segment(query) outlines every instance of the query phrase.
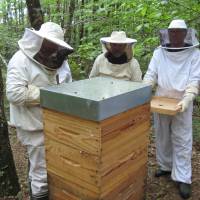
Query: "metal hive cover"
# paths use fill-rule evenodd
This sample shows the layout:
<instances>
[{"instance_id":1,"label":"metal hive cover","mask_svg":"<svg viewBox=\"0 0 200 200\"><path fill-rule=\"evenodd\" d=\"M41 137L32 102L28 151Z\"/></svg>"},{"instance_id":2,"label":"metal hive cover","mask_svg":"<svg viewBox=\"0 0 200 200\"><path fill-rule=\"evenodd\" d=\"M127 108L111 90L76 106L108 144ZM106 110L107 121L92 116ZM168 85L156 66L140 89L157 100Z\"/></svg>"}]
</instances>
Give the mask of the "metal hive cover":
<instances>
[{"instance_id":1,"label":"metal hive cover","mask_svg":"<svg viewBox=\"0 0 200 200\"><path fill-rule=\"evenodd\" d=\"M109 78L97 77L91 79L87 79L79 81L52 86L47 87L41 90L41 105L42 107L54 110L86 119L97 121L100 121L107 118L143 104L149 102L151 97L151 87L147 85L142 83L126 81Z\"/></svg>"}]
</instances>

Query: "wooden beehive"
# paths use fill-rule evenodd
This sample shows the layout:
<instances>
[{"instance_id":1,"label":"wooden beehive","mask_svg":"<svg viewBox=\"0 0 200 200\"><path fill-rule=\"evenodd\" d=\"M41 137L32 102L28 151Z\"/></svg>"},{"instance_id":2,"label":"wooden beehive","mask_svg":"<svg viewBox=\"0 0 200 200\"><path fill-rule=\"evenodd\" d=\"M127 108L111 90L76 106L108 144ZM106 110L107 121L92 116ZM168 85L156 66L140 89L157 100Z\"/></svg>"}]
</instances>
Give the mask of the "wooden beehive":
<instances>
[{"instance_id":1,"label":"wooden beehive","mask_svg":"<svg viewBox=\"0 0 200 200\"><path fill-rule=\"evenodd\" d=\"M89 113L85 118L81 115L88 112L87 110L82 110L80 115L72 113L62 106L62 97L58 95L62 93L65 97L67 104L67 96L58 88L48 89L41 92L44 117L45 142L49 189L51 200L142 200L145 192L145 184L147 169L147 157L148 135L150 124L150 88L141 84L135 83L129 83L125 81L116 81L125 84L133 84L125 94L123 91L115 96L113 92L105 98L105 85L102 86L103 99L98 101L100 105L95 104L98 108L95 115ZM83 106L83 97L73 105L74 100L70 99L68 102L72 107L76 107ZM86 80L86 89L88 86L88 82L108 81L109 84L110 79L95 79L91 80ZM54 96L59 96L60 101L59 106L63 108L62 111L58 107L54 105L55 101ZM88 102L89 97L84 105L89 109L94 102ZM45 102L50 92L53 103ZM112 104L106 105L106 100L112 99ZM120 112L116 111L116 105L120 107ZM104 112L100 108L110 108ZM133 97L132 106L128 105ZM80 94L76 91L76 95L80 98ZM128 101L124 103L124 95ZM111 85L116 86L114 80ZM66 87L72 87L69 83ZM95 112L94 106L91 111ZM140 98L140 105L137 98ZM95 87L99 87L97 83ZM143 96L141 99L141 92ZM90 105L88 108L86 104Z\"/></svg>"}]
</instances>

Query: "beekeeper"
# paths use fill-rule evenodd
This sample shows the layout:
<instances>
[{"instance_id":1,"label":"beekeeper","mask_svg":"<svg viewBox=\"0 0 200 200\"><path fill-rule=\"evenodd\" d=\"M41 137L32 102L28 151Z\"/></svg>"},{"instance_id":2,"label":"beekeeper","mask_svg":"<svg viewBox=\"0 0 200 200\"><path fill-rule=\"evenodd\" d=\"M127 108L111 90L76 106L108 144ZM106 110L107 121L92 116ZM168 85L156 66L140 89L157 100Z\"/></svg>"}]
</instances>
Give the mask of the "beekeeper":
<instances>
[{"instance_id":1,"label":"beekeeper","mask_svg":"<svg viewBox=\"0 0 200 200\"><path fill-rule=\"evenodd\" d=\"M40 106L40 88L45 86L57 84L58 82L71 81L71 74L66 59L67 55L73 52L73 48L64 42L64 34L62 29L59 25L52 22L47 22L42 25L39 31L28 29L26 29L22 38L18 43L20 50L14 54L9 63L7 71L7 97L10 103L11 124L16 125L17 135L22 144L27 147L28 157L30 165L29 174L29 178L31 185L31 200L47 200L48 198L47 178L44 148L44 139L42 118L42 114Z\"/></svg>"},{"instance_id":2,"label":"beekeeper","mask_svg":"<svg viewBox=\"0 0 200 200\"><path fill-rule=\"evenodd\" d=\"M138 62L133 56L133 49L132 51L133 46L137 41L137 40L129 38L126 37L126 33L123 31L113 31L110 37L104 37L100 39L103 49L103 53L98 56L95 61L93 67L89 76L90 78L98 76L105 77L110 77L124 80L135 81L141 81L142 71L141 73L140 67Z\"/></svg>"},{"instance_id":3,"label":"beekeeper","mask_svg":"<svg viewBox=\"0 0 200 200\"><path fill-rule=\"evenodd\" d=\"M191 174L192 138L192 121L193 101L198 92L198 82L200 79L200 51L196 48L199 44L196 37L196 33L194 29L187 28L186 24L184 20L173 20L170 24L168 28L160 31L161 44L162 45L155 50L147 71L143 81L152 85L153 86L157 84L156 95L166 97L179 99L179 102L176 108L181 111L175 116L171 116L159 114L155 114L154 117L156 140L156 145L157 161L160 168L156 171L155 176L159 177L163 175L171 174L172 180L178 183L179 192L182 198L186 199L190 197L191 193Z\"/></svg>"}]
</instances>

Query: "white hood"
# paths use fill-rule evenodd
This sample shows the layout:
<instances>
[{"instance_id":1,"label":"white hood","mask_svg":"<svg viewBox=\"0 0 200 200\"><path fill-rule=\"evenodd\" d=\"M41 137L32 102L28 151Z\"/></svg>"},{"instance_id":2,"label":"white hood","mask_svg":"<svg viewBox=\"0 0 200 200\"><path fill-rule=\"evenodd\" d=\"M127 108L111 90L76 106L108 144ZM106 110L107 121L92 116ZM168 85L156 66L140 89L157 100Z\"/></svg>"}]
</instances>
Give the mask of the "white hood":
<instances>
[{"instance_id":1,"label":"white hood","mask_svg":"<svg viewBox=\"0 0 200 200\"><path fill-rule=\"evenodd\" d=\"M195 29L189 28L187 30L187 34L184 41L185 44L189 44L189 46L182 47L176 48L168 47L168 46L170 43L168 31L168 29L161 29L159 32L160 36L160 40L161 46L159 47L166 49L178 50L179 49L186 49L193 48L199 46L199 42L197 38L197 33Z\"/></svg>"},{"instance_id":2,"label":"white hood","mask_svg":"<svg viewBox=\"0 0 200 200\"><path fill-rule=\"evenodd\" d=\"M26 28L23 37L18 42L19 47L27 57L28 57L43 68L53 71L49 68L48 67L43 65L34 59L33 58L39 51L42 45L44 39L46 39L60 46L62 46L69 50L69 54L73 52L73 48L64 41L64 33L60 25L57 24L52 22L47 22L43 24L42 25L39 31L37 31Z\"/></svg>"},{"instance_id":3,"label":"white hood","mask_svg":"<svg viewBox=\"0 0 200 200\"><path fill-rule=\"evenodd\" d=\"M33 59L34 55L39 52L40 49L42 45L43 40L44 39L39 36L35 34L29 29L26 28L25 31L24 36L23 34L22 40L21 38L18 42L19 47L23 52L25 55L32 59Z\"/></svg>"}]
</instances>

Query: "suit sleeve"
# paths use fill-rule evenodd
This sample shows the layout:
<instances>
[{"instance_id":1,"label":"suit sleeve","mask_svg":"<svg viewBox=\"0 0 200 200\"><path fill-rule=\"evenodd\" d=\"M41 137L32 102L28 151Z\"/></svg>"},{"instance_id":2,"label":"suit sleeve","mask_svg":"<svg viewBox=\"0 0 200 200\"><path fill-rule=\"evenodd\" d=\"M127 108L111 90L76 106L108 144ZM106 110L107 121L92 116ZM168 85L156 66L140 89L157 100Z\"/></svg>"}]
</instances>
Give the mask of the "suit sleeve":
<instances>
[{"instance_id":1,"label":"suit sleeve","mask_svg":"<svg viewBox=\"0 0 200 200\"><path fill-rule=\"evenodd\" d=\"M6 88L6 94L9 101L11 103L15 105L30 105L28 106L39 104L40 94L40 90L37 86L29 85L29 73L26 67L26 59L21 58L19 57L15 54L11 60L8 65L7 73Z\"/></svg>"}]
</instances>

